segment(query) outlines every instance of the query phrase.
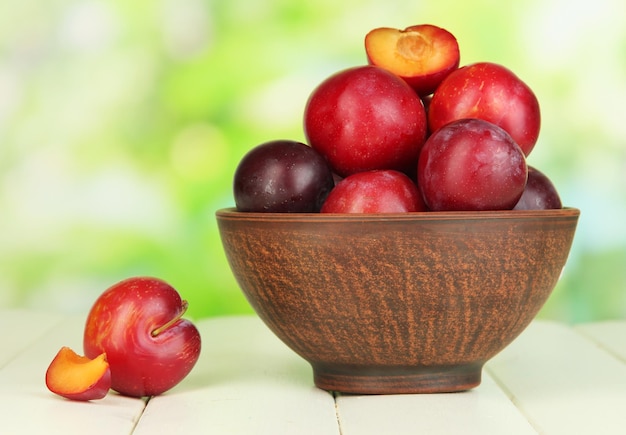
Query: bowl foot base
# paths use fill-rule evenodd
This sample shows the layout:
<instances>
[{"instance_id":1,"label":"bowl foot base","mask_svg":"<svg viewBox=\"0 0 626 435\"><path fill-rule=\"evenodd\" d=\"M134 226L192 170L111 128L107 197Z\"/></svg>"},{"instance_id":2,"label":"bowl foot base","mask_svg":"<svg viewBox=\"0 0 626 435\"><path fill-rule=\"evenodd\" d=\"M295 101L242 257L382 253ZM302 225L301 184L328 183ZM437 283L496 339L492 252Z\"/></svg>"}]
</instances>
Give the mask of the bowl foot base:
<instances>
[{"instance_id":1,"label":"bowl foot base","mask_svg":"<svg viewBox=\"0 0 626 435\"><path fill-rule=\"evenodd\" d=\"M352 367L331 367L320 365L313 365L314 382L317 387L325 390L351 394L404 394L457 392L471 389L480 385L483 363L449 366L421 367L383 368L379 369Z\"/></svg>"}]
</instances>

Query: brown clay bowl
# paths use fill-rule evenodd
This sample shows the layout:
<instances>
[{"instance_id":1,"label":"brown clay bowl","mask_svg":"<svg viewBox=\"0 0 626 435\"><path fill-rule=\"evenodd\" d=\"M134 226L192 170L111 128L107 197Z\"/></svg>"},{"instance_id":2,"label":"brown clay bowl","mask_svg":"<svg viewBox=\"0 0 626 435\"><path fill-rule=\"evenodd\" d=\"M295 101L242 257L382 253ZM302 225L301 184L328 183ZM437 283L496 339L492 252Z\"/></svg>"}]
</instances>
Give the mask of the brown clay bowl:
<instances>
[{"instance_id":1,"label":"brown clay bowl","mask_svg":"<svg viewBox=\"0 0 626 435\"><path fill-rule=\"evenodd\" d=\"M449 392L470 389L480 384L483 365L518 336L537 314L556 284L568 257L580 211L571 207L557 210L473 212L445 212L357 215L248 213L227 209L217 211L216 216L226 256L236 279L256 313L281 340L312 365L315 385L323 389L348 393L373 394Z\"/></svg>"}]
</instances>

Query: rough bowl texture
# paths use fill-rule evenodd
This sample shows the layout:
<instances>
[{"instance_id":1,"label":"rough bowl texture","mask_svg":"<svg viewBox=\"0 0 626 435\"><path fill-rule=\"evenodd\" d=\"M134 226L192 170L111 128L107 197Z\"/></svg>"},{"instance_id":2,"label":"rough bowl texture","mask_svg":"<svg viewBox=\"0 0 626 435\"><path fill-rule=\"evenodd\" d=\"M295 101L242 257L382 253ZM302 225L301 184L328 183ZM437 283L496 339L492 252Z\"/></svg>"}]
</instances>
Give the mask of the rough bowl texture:
<instances>
[{"instance_id":1,"label":"rough bowl texture","mask_svg":"<svg viewBox=\"0 0 626 435\"><path fill-rule=\"evenodd\" d=\"M284 214L244 213L229 209L219 210L216 214L225 253L235 277L254 310L277 336L312 365L315 385L323 389L348 393L375 394L448 392L470 389L480 384L483 365L524 330L544 304L557 282L568 257L580 210L567 208L557 210L474 212L434 212L381 215Z\"/></svg>"}]
</instances>

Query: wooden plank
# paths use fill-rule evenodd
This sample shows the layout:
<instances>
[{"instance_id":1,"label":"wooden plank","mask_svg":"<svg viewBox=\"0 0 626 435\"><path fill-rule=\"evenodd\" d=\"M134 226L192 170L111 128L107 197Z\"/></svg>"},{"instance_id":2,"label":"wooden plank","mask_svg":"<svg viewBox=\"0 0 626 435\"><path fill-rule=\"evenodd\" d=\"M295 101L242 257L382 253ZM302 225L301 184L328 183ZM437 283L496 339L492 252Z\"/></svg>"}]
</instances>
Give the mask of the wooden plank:
<instances>
[{"instance_id":1,"label":"wooden plank","mask_svg":"<svg viewBox=\"0 0 626 435\"><path fill-rule=\"evenodd\" d=\"M0 335L0 369L47 330L62 320L63 316L55 314L35 312L22 309L0 310L0 331L4 331Z\"/></svg>"},{"instance_id":2,"label":"wooden plank","mask_svg":"<svg viewBox=\"0 0 626 435\"><path fill-rule=\"evenodd\" d=\"M626 321L615 321L608 321L589 323L577 325L575 329L588 338L592 340L611 353L615 355L626 363Z\"/></svg>"},{"instance_id":3,"label":"wooden plank","mask_svg":"<svg viewBox=\"0 0 626 435\"><path fill-rule=\"evenodd\" d=\"M308 364L277 339L257 317L251 316L207 319L196 323L202 335L203 345L200 359L189 376L176 387L163 395L151 399L135 430L135 434L171 433L270 434L310 434L339 435L334 400L331 394L314 387L311 368Z\"/></svg>"},{"instance_id":4,"label":"wooden plank","mask_svg":"<svg viewBox=\"0 0 626 435\"><path fill-rule=\"evenodd\" d=\"M572 327L545 321L534 322L517 340L487 364L481 385L470 392L435 395L337 396L336 403L331 394L314 387L310 366L282 343L254 316L207 319L197 322L203 338L202 358L188 377L171 391L147 402L110 393L104 400L87 403L68 401L52 394L45 388L45 370L60 347L66 345L81 351L84 316L69 317L22 311L1 311L0 326L10 332L0 335L0 433L92 434L211 433L246 434L250 433L360 435L390 433L401 435L405 433L524 434L623 433L626 420L626 322L605 322Z\"/></svg>"},{"instance_id":5,"label":"wooden plank","mask_svg":"<svg viewBox=\"0 0 626 435\"><path fill-rule=\"evenodd\" d=\"M487 368L497 381L508 393L511 399L540 433L549 435L566 434L612 434L623 433L626 426L626 370L625 364L567 326L544 321L534 323L508 347L487 364Z\"/></svg>"},{"instance_id":6,"label":"wooden plank","mask_svg":"<svg viewBox=\"0 0 626 435\"><path fill-rule=\"evenodd\" d=\"M365 396L337 396L337 410L342 435L417 434L447 435L452 434L482 435L491 434L524 435L537 433L525 418L515 407L488 374L484 373L481 385L472 390L461 393Z\"/></svg>"},{"instance_id":7,"label":"wooden plank","mask_svg":"<svg viewBox=\"0 0 626 435\"><path fill-rule=\"evenodd\" d=\"M70 317L48 330L36 340L32 342L0 370L0 425L2 434L34 434L38 433L67 435L74 434L130 434L144 409L146 403L140 399L132 399L112 393L100 401L88 402L69 401L53 394L45 387L45 373L48 366L62 345L70 346L78 352L82 352L82 336L84 317ZM28 328L25 321L15 323L14 330L21 331L22 326Z\"/></svg>"}]
</instances>

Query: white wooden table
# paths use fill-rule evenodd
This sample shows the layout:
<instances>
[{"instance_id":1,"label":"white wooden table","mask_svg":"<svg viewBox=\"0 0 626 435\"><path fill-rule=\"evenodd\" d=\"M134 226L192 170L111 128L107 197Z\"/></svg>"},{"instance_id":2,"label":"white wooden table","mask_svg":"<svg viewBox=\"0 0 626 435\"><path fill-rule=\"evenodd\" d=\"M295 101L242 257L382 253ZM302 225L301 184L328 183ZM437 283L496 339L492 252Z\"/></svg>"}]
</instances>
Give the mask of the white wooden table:
<instances>
[{"instance_id":1,"label":"white wooden table","mask_svg":"<svg viewBox=\"0 0 626 435\"><path fill-rule=\"evenodd\" d=\"M332 395L313 386L311 370L307 363L287 348L254 316L207 319L197 322L203 338L203 349L200 361L184 381L164 395L149 399L134 399L111 393L103 400L91 402L73 402L54 395L47 390L44 380L46 368L60 347L66 344L81 353L84 316L72 317L15 310L0 311L0 434L230 434L318 434L322 435L389 434L568 434L626 434L626 321L588 324L573 327L537 320L511 345L487 364L480 387L468 392L450 394L367 396Z\"/></svg>"}]
</instances>

